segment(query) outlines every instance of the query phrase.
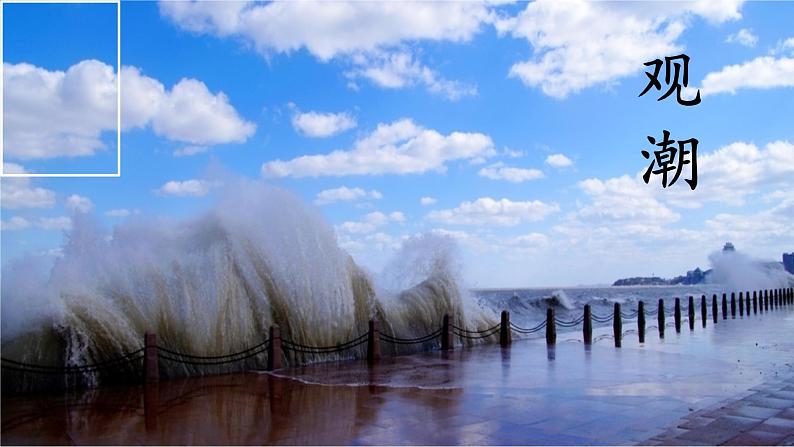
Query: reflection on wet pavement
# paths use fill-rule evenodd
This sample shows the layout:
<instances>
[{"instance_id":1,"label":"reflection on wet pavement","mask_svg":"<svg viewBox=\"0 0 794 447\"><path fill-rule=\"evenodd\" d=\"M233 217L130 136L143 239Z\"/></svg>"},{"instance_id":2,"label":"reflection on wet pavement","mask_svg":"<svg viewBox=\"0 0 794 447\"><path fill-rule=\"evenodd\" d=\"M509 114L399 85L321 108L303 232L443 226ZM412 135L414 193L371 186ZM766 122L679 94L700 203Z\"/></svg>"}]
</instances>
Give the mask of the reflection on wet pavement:
<instances>
[{"instance_id":1,"label":"reflection on wet pavement","mask_svg":"<svg viewBox=\"0 0 794 447\"><path fill-rule=\"evenodd\" d=\"M372 369L360 362L324 364L279 371L276 375L260 372L161 382L152 386L111 387L62 395L2 396L2 443L7 444L528 444L628 444L648 440L689 413L707 408L774 378L794 376L794 312L782 311L727 321L691 332L686 326L680 336L671 331L662 341L651 331L642 347L635 339L626 339L621 349L614 349L609 339L587 349L575 340L579 333L561 333L557 347L549 351L542 340L515 341L509 350L493 345L385 359ZM794 398L783 403L794 408Z\"/></svg>"}]
</instances>

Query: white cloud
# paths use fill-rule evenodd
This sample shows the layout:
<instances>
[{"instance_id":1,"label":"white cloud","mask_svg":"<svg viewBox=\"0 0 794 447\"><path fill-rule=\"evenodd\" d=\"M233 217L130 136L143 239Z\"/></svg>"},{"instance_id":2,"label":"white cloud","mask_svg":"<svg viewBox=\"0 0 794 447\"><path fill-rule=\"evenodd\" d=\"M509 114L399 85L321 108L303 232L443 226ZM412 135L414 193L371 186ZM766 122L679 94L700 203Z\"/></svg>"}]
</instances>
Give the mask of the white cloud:
<instances>
[{"instance_id":1,"label":"white cloud","mask_svg":"<svg viewBox=\"0 0 794 447\"><path fill-rule=\"evenodd\" d=\"M767 89L783 87L794 87L794 58L786 57L777 58L770 56L763 56L741 64L726 66L719 71L707 73L702 82L701 93L705 95L724 93L735 94L738 89Z\"/></svg>"},{"instance_id":2,"label":"white cloud","mask_svg":"<svg viewBox=\"0 0 794 447\"><path fill-rule=\"evenodd\" d=\"M489 197L484 197L471 202L462 202L457 208L433 211L426 215L428 219L448 224L461 225L481 225L514 226L524 222L531 222L543 220L546 216L559 210L558 205L545 203L537 200L531 201L512 201L508 199L495 200Z\"/></svg>"},{"instance_id":3,"label":"white cloud","mask_svg":"<svg viewBox=\"0 0 794 447\"><path fill-rule=\"evenodd\" d=\"M28 220L18 216L14 216L7 220L0 221L0 230L5 231L11 231L27 229L31 226L30 222Z\"/></svg>"},{"instance_id":4,"label":"white cloud","mask_svg":"<svg viewBox=\"0 0 794 447\"><path fill-rule=\"evenodd\" d=\"M545 246L549 244L549 238L545 235L541 233L534 232L522 235L521 235L511 239L510 241L510 246L533 247L540 247Z\"/></svg>"},{"instance_id":5,"label":"white cloud","mask_svg":"<svg viewBox=\"0 0 794 447\"><path fill-rule=\"evenodd\" d=\"M376 211L366 214L361 221L347 221L338 226L338 229L349 234L366 234L371 233L379 228L389 224L390 223L404 223L406 219L403 213L398 211L393 212L388 215L379 211Z\"/></svg>"},{"instance_id":6,"label":"white cloud","mask_svg":"<svg viewBox=\"0 0 794 447\"><path fill-rule=\"evenodd\" d=\"M368 79L380 87L398 89L416 85L424 85L431 93L440 95L451 101L455 101L464 97L477 96L477 89L475 85L456 81L446 80L435 71L429 68L414 58L412 54L406 51L382 53L372 56L359 56L354 59L356 67L346 74L352 79L362 77Z\"/></svg>"},{"instance_id":7,"label":"white cloud","mask_svg":"<svg viewBox=\"0 0 794 447\"><path fill-rule=\"evenodd\" d=\"M710 0L696 0L690 4L688 3L681 3L689 7L692 12L704 18L710 22L718 24L723 22L737 20L741 18L740 9L745 0L722 0L718 1Z\"/></svg>"},{"instance_id":8,"label":"white cloud","mask_svg":"<svg viewBox=\"0 0 794 447\"><path fill-rule=\"evenodd\" d=\"M108 217L116 217L121 218L129 216L131 213L131 211L127 209L111 209L113 210L109 210L104 214Z\"/></svg>"},{"instance_id":9,"label":"white cloud","mask_svg":"<svg viewBox=\"0 0 794 447\"><path fill-rule=\"evenodd\" d=\"M93 207L93 203L89 198L81 196L75 194L71 194L67 199L65 204L66 208L73 212L78 213L86 213L90 211Z\"/></svg>"},{"instance_id":10,"label":"white cloud","mask_svg":"<svg viewBox=\"0 0 794 447\"><path fill-rule=\"evenodd\" d=\"M176 196L183 197L187 196L200 197L206 195L215 184L211 182L202 180L190 179L191 180L179 181L169 181L159 188L155 192L161 195L168 196Z\"/></svg>"},{"instance_id":11,"label":"white cloud","mask_svg":"<svg viewBox=\"0 0 794 447\"><path fill-rule=\"evenodd\" d=\"M367 191L361 188L349 188L345 186L324 190L318 193L315 199L315 204L322 205L343 201L355 201L363 199L369 199L378 200L382 198L382 194L376 190Z\"/></svg>"},{"instance_id":12,"label":"white cloud","mask_svg":"<svg viewBox=\"0 0 794 447\"><path fill-rule=\"evenodd\" d=\"M106 147L101 139L103 132L116 131L116 75L113 67L95 60L83 60L64 71L51 71L28 64L4 64L5 106L5 120L7 131L4 136L4 150L7 157L17 159L45 159L57 157L90 156ZM203 145L236 142L243 142L255 132L255 125L240 118L223 93L212 94L203 83L194 79L183 79L168 92L158 80L143 76L136 67L122 67L122 130L151 125L156 134L174 140Z\"/></svg>"},{"instance_id":13,"label":"white cloud","mask_svg":"<svg viewBox=\"0 0 794 447\"><path fill-rule=\"evenodd\" d=\"M573 164L572 160L563 154L551 154L545 159L545 163L553 167L558 168L564 168L572 166Z\"/></svg>"},{"instance_id":14,"label":"white cloud","mask_svg":"<svg viewBox=\"0 0 794 447\"><path fill-rule=\"evenodd\" d=\"M484 156L494 155L493 143L489 136L479 133L453 132L447 135L443 135L436 131L419 126L406 118L389 124L379 124L376 130L355 142L353 149L347 150L337 150L325 155L306 155L287 161L278 160L265 163L262 167L262 174L267 177L302 177L391 174L418 174L430 171L445 172L447 162Z\"/></svg>"},{"instance_id":15,"label":"white cloud","mask_svg":"<svg viewBox=\"0 0 794 447\"><path fill-rule=\"evenodd\" d=\"M175 150L172 154L176 157L180 157L191 156L206 152L210 149L206 146L189 145Z\"/></svg>"},{"instance_id":16,"label":"white cloud","mask_svg":"<svg viewBox=\"0 0 794 447\"><path fill-rule=\"evenodd\" d=\"M743 28L733 34L729 35L726 39L726 43L737 43L747 47L754 47L758 41L758 37L754 35L751 29Z\"/></svg>"},{"instance_id":17,"label":"white cloud","mask_svg":"<svg viewBox=\"0 0 794 447\"><path fill-rule=\"evenodd\" d=\"M493 17L492 5L482 2L327 2L292 1L267 3L209 2L160 2L160 13L185 30L225 37L237 37L247 42L261 54L267 56L273 53L290 53L304 49L322 62L337 58L350 62L353 68L348 74L352 77L364 77L383 87L400 88L417 84L425 85L430 91L454 99L473 94L473 87L454 81L447 81L406 53L405 45L422 40L435 41L466 42L479 32L483 24L490 22Z\"/></svg>"},{"instance_id":18,"label":"white cloud","mask_svg":"<svg viewBox=\"0 0 794 447\"><path fill-rule=\"evenodd\" d=\"M470 40L491 16L490 5L478 2L419 2L413 3L391 2L321 2L301 1L262 3L219 2L160 2L160 13L186 30L220 36L238 36L252 43L257 50L263 54L274 52L287 53L305 49L323 62L340 55L349 55L397 46L403 43L424 40L462 42Z\"/></svg>"},{"instance_id":19,"label":"white cloud","mask_svg":"<svg viewBox=\"0 0 794 447\"><path fill-rule=\"evenodd\" d=\"M603 180L592 178L580 182L579 186L585 194L590 197L592 202L580 208L578 216L591 222L599 224L647 224L656 225L678 221L680 216L658 201L655 195L656 187L645 184L641 179L625 176Z\"/></svg>"},{"instance_id":20,"label":"white cloud","mask_svg":"<svg viewBox=\"0 0 794 447\"><path fill-rule=\"evenodd\" d=\"M656 58L681 52L683 46L676 42L688 24L687 16L695 14L717 23L738 18L741 1L721 2L703 2L643 3L639 5L621 2L611 3L606 2L541 0L529 3L519 16L497 21L496 25L500 33L510 33L513 37L526 39L533 46L533 58L514 64L509 73L529 86L539 88L547 95L560 99L589 87L600 85L607 86L621 78L632 75L644 69L643 63Z\"/></svg>"},{"instance_id":21,"label":"white cloud","mask_svg":"<svg viewBox=\"0 0 794 447\"><path fill-rule=\"evenodd\" d=\"M64 216L48 218L40 218L36 224L36 226L42 229L47 230L70 230L72 227L72 222L71 218Z\"/></svg>"},{"instance_id":22,"label":"white cloud","mask_svg":"<svg viewBox=\"0 0 794 447\"><path fill-rule=\"evenodd\" d=\"M531 169L512 167L500 162L483 168L478 173L480 176L495 180L505 180L514 183L521 183L527 181L543 178L544 176L543 172L537 169Z\"/></svg>"},{"instance_id":23,"label":"white cloud","mask_svg":"<svg viewBox=\"0 0 794 447\"><path fill-rule=\"evenodd\" d=\"M113 67L95 60L85 60L69 67L66 71L50 71L26 63L16 64L4 63L4 122L6 131L4 135L4 155L9 158L26 160L62 157L90 156L99 150L106 149L101 139L102 132L116 131L116 81Z\"/></svg>"},{"instance_id":24,"label":"white cloud","mask_svg":"<svg viewBox=\"0 0 794 447\"><path fill-rule=\"evenodd\" d=\"M55 192L44 188L32 187L32 179L21 177L16 178L6 177L0 180L0 204L4 208L14 209L19 208L49 208L55 205ZM21 166L13 163L5 163L4 164L4 173L13 174L22 174L26 173L25 169Z\"/></svg>"},{"instance_id":25,"label":"white cloud","mask_svg":"<svg viewBox=\"0 0 794 447\"><path fill-rule=\"evenodd\" d=\"M433 197L425 196L420 198L420 204L423 206L429 206L434 204L437 203L437 199Z\"/></svg>"},{"instance_id":26,"label":"white cloud","mask_svg":"<svg viewBox=\"0 0 794 447\"><path fill-rule=\"evenodd\" d=\"M293 115L292 120L292 125L297 131L306 136L313 138L323 138L332 136L353 128L357 125L356 120L349 113L322 113L311 111L304 113L298 112Z\"/></svg>"},{"instance_id":27,"label":"white cloud","mask_svg":"<svg viewBox=\"0 0 794 447\"><path fill-rule=\"evenodd\" d=\"M141 74L140 70L134 67L123 67L122 72L122 128L126 130L150 125L156 134L172 140L201 145L244 142L255 132L256 126L240 117L223 92L213 94L203 82L193 79L182 78L169 92L159 81Z\"/></svg>"},{"instance_id":28,"label":"white cloud","mask_svg":"<svg viewBox=\"0 0 794 447\"><path fill-rule=\"evenodd\" d=\"M794 37L790 37L790 38L779 40L775 48L770 51L770 53L775 55L784 54L790 52L793 57L794 55Z\"/></svg>"},{"instance_id":29,"label":"white cloud","mask_svg":"<svg viewBox=\"0 0 794 447\"><path fill-rule=\"evenodd\" d=\"M717 202L736 206L743 205L749 196L769 188L785 189L794 186L794 148L794 144L783 140L771 142L761 149L753 143L735 142L720 148L710 153L704 153L698 157L698 167L699 179L697 189L693 191L688 188L680 188L668 189L663 196L667 202L673 205L688 208L697 208L708 202Z\"/></svg>"},{"instance_id":30,"label":"white cloud","mask_svg":"<svg viewBox=\"0 0 794 447\"><path fill-rule=\"evenodd\" d=\"M502 155L509 158L520 158L524 156L525 156L525 152L517 150L513 150L507 147L502 151Z\"/></svg>"},{"instance_id":31,"label":"white cloud","mask_svg":"<svg viewBox=\"0 0 794 447\"><path fill-rule=\"evenodd\" d=\"M767 246L774 249L790 244L792 240L791 223L794 219L794 196L789 195L773 207L756 212L743 214L735 213L720 213L705 222L706 230L715 237L732 241L740 246L751 246L756 247L760 245Z\"/></svg>"}]
</instances>

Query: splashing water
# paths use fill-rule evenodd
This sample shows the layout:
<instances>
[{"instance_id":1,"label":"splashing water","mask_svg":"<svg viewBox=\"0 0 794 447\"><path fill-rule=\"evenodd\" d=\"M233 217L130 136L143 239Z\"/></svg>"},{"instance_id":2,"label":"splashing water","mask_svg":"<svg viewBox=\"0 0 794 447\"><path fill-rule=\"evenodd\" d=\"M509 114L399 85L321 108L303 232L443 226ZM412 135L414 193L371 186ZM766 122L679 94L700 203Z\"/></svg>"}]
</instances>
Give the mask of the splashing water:
<instances>
[{"instance_id":1,"label":"splashing water","mask_svg":"<svg viewBox=\"0 0 794 447\"><path fill-rule=\"evenodd\" d=\"M262 342L270 325L278 324L285 339L311 346L331 346L349 341L365 331L369 318L379 318L386 333L403 338L417 338L437 329L445 312L467 327L481 327L495 323L492 313L477 306L461 286L455 251L450 240L428 235L409 239L384 274L379 287L337 244L335 233L318 211L288 192L256 182L240 181L226 190L216 207L203 215L182 221L133 219L114 228L110 236L88 216L77 216L62 253L49 273L30 259L14 263L3 270L2 312L4 356L32 363L64 366L98 362L141 347L145 331L156 332L159 346L199 355L216 355L239 351ZM161 371L169 377L198 373L192 367L161 362ZM384 351L403 352L421 347L385 347ZM365 346L346 354L355 357L363 356ZM290 359L299 362L318 360L308 355ZM97 384L101 377L88 374L90 383Z\"/></svg>"},{"instance_id":2,"label":"splashing water","mask_svg":"<svg viewBox=\"0 0 794 447\"><path fill-rule=\"evenodd\" d=\"M794 283L794 276L784 270L782 264L776 262L766 263L753 259L738 251L719 251L713 253L708 257L713 268L707 278L708 283L723 284L729 286L729 288L739 290L752 290L789 287Z\"/></svg>"}]
</instances>

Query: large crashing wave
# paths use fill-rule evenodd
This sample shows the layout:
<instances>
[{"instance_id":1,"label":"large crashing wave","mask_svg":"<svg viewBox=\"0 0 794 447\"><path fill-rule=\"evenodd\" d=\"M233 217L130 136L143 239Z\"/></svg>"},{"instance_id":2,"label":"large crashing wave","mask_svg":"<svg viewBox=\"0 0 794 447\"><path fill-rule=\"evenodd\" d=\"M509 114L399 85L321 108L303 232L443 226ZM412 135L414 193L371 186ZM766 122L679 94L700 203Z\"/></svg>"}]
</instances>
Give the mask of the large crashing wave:
<instances>
[{"instance_id":1,"label":"large crashing wave","mask_svg":"<svg viewBox=\"0 0 794 447\"><path fill-rule=\"evenodd\" d=\"M764 262L756 260L741 252L731 250L727 251L723 250L710 254L709 258L712 268L711 272L707 275L707 282L726 285L735 290L753 290L783 288L792 287L794 283L794 275L787 272L779 262Z\"/></svg>"},{"instance_id":2,"label":"large crashing wave","mask_svg":"<svg viewBox=\"0 0 794 447\"><path fill-rule=\"evenodd\" d=\"M482 328L495 322L492 314L476 306L462 287L450 242L428 234L408 241L384 276L391 278L377 292L372 280L337 243L335 233L318 212L287 191L244 180L235 187L227 189L216 207L199 217L182 221L133 219L116 227L109 236L88 216L77 216L62 253L48 274L31 259L15 262L3 271L2 310L3 356L32 363L54 365L75 365L98 362L141 347L144 332L156 332L159 346L200 355L216 355L239 351L263 341L271 324L279 324L283 337L303 345L332 346L351 340L365 331L369 319L378 318L387 334L405 338L420 337L439 328L443 313L453 314L460 325ZM160 362L165 375L187 375L197 372L193 367ZM383 346L388 354L419 348ZM313 361L312 356L289 357L292 362ZM362 357L365 346L345 355ZM405 290L393 289L400 278ZM413 262L395 267L408 258Z\"/></svg>"}]
</instances>

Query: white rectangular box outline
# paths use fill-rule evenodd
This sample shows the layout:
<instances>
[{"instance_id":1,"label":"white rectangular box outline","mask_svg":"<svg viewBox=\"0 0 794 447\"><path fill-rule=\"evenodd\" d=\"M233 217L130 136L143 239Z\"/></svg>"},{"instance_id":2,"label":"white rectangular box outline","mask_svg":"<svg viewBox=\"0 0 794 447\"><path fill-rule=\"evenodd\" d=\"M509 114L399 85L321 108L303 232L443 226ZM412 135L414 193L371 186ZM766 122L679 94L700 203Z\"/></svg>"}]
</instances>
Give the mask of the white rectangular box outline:
<instances>
[{"instance_id":1,"label":"white rectangular box outline","mask_svg":"<svg viewBox=\"0 0 794 447\"><path fill-rule=\"evenodd\" d=\"M55 174L51 173L4 173L4 149L3 145L4 135L4 100L4 79L3 54L3 32L0 33L0 177L6 178L21 177L25 178L40 177L53 177L60 178L77 177L81 178L92 177L121 177L121 87L120 83L121 61L121 0L0 0L0 31L2 30L3 10L5 3L38 4L117 4L117 66L116 70L117 102L117 169L115 173L90 173L86 174L72 173Z\"/></svg>"}]
</instances>

